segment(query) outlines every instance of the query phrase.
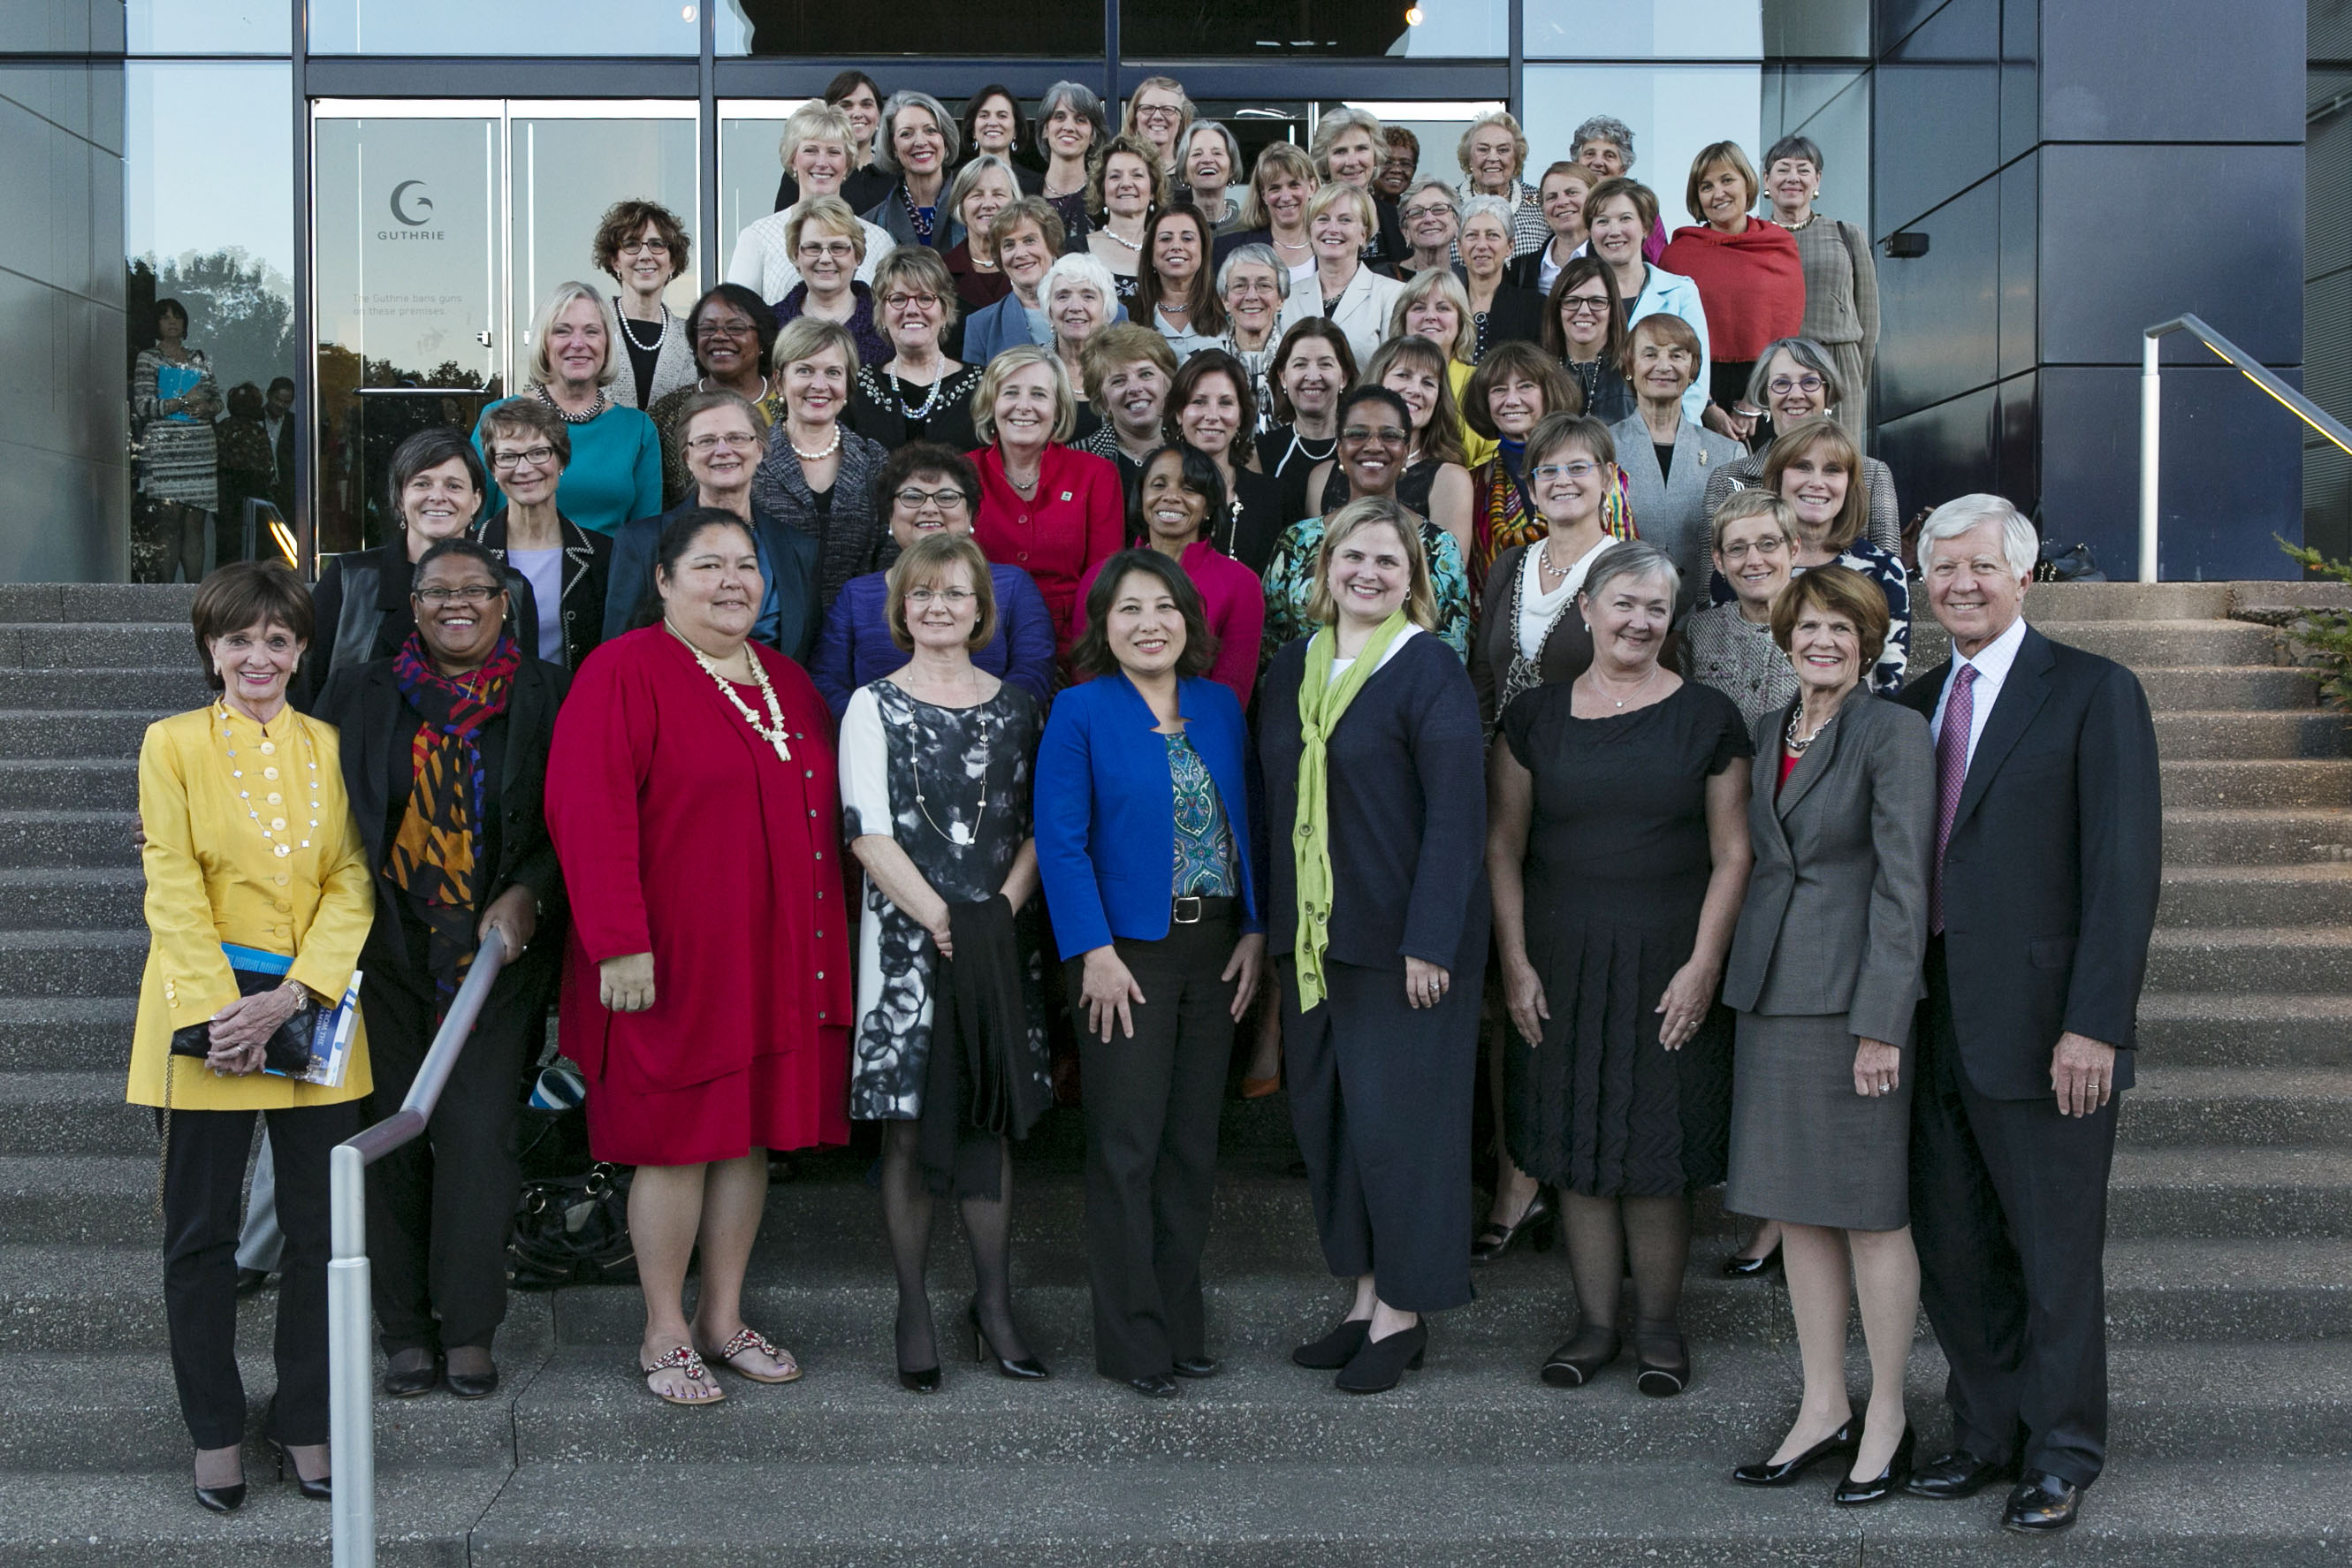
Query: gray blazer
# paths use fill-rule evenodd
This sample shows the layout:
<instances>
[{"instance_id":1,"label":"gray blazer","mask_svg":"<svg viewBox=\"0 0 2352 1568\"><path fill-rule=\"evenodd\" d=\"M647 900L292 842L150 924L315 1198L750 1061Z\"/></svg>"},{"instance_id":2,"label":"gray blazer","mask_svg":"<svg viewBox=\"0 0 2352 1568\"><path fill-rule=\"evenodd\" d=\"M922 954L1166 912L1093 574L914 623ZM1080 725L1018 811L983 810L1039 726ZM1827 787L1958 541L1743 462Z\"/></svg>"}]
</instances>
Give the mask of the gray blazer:
<instances>
[{"instance_id":1,"label":"gray blazer","mask_svg":"<svg viewBox=\"0 0 2352 1568\"><path fill-rule=\"evenodd\" d=\"M1705 501L1708 482L1718 469L1748 455L1745 446L1685 418L1678 429L1670 476L1661 474L1650 433L1638 411L1611 427L1619 465L1627 478L1635 531L1641 540L1663 548L1673 557L1683 577L1676 607L1678 618L1706 600L1707 574L1711 567L1710 535Z\"/></svg>"},{"instance_id":2,"label":"gray blazer","mask_svg":"<svg viewBox=\"0 0 2352 1568\"><path fill-rule=\"evenodd\" d=\"M1921 996L1935 813L1935 763L1927 727L1917 713L1862 689L1853 692L1775 795L1770 782L1777 776L1786 708L1764 714L1754 726L1758 762L1748 813L1753 864L1725 973L1723 1000L1738 1010L1778 1016L1847 1015L1855 1036L1900 1044L1909 1037L1916 1004Z\"/></svg>"}]
</instances>

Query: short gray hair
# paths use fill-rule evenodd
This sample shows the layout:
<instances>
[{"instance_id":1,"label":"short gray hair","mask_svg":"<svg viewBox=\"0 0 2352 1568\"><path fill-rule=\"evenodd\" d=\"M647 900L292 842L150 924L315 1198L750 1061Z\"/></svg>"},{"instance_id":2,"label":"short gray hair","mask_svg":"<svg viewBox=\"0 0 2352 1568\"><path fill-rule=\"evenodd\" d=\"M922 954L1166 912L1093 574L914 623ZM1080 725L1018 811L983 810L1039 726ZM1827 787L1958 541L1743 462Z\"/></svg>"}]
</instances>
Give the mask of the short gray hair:
<instances>
[{"instance_id":1,"label":"short gray hair","mask_svg":"<svg viewBox=\"0 0 2352 1568\"><path fill-rule=\"evenodd\" d=\"M1244 264L1255 264L1271 269L1276 279L1278 297L1286 301L1292 288L1288 268L1279 259L1270 244L1260 242L1238 247L1219 265L1214 282L1221 300L1235 267Z\"/></svg>"},{"instance_id":2,"label":"short gray hair","mask_svg":"<svg viewBox=\"0 0 2352 1568\"><path fill-rule=\"evenodd\" d=\"M1628 540L1612 545L1601 552L1588 571L1581 591L1583 595L1597 601L1610 582L1621 577L1643 579L1662 575L1677 594L1681 585L1681 572L1670 553L1653 542Z\"/></svg>"},{"instance_id":3,"label":"short gray hair","mask_svg":"<svg viewBox=\"0 0 2352 1568\"><path fill-rule=\"evenodd\" d=\"M943 142L942 171L953 169L961 151L961 134L958 121L948 114L942 103L930 94L910 89L893 93L883 108L882 119L877 129L874 144L874 164L883 174L898 177L904 173L896 161L893 142L897 118L908 108L922 109L932 117Z\"/></svg>"},{"instance_id":4,"label":"short gray hair","mask_svg":"<svg viewBox=\"0 0 2352 1568\"><path fill-rule=\"evenodd\" d=\"M1799 335L1775 340L1756 359L1746 390L1747 400L1756 407L1766 407L1770 361L1783 351L1822 380L1827 407L1835 409L1845 402L1847 391L1843 378L1836 369L1827 350L1814 340Z\"/></svg>"},{"instance_id":5,"label":"short gray hair","mask_svg":"<svg viewBox=\"0 0 2352 1568\"><path fill-rule=\"evenodd\" d=\"M1635 163L1634 133L1622 121L1607 115L1595 115L1581 123L1576 130L1571 140L1570 153L1573 158L1589 143L1597 141L1612 142L1620 150L1625 174L1630 174Z\"/></svg>"},{"instance_id":6,"label":"short gray hair","mask_svg":"<svg viewBox=\"0 0 2352 1568\"><path fill-rule=\"evenodd\" d=\"M1434 174L1416 177L1398 199L1400 208L1426 190L1434 189L1443 195L1449 210L1458 222L1461 215L1461 198L1454 185Z\"/></svg>"},{"instance_id":7,"label":"short gray hair","mask_svg":"<svg viewBox=\"0 0 2352 1568\"><path fill-rule=\"evenodd\" d=\"M1972 493L1954 499L1935 509L1921 529L1916 541L1916 553L1923 574L1930 567L1934 543L1962 535L1987 522L1998 522L2001 527L2003 556L2011 573L2022 578L2032 573L2040 557L2040 539L2032 522L2008 499L1987 493Z\"/></svg>"},{"instance_id":8,"label":"short gray hair","mask_svg":"<svg viewBox=\"0 0 2352 1568\"><path fill-rule=\"evenodd\" d=\"M1231 130L1217 120L1202 119L1193 121L1180 141L1178 151L1180 163L1188 156L1192 142L1204 132L1213 133L1221 139L1224 144L1231 171L1229 184L1245 179L1243 156L1237 141Z\"/></svg>"},{"instance_id":9,"label":"short gray hair","mask_svg":"<svg viewBox=\"0 0 2352 1568\"><path fill-rule=\"evenodd\" d=\"M1502 226L1507 241L1513 231L1514 205L1504 198L1491 195L1476 195L1461 204L1460 226L1465 229L1473 219L1480 216L1490 216Z\"/></svg>"}]
</instances>

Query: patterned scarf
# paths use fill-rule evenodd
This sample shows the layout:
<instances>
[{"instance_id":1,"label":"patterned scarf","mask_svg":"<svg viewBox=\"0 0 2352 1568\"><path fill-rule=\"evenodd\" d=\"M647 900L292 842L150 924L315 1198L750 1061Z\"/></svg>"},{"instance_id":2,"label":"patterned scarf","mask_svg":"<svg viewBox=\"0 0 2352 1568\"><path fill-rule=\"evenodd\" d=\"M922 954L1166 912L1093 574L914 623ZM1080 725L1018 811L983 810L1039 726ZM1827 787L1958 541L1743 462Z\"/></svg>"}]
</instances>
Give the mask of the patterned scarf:
<instances>
[{"instance_id":1,"label":"patterned scarf","mask_svg":"<svg viewBox=\"0 0 2352 1568\"><path fill-rule=\"evenodd\" d=\"M1400 607L1375 629L1346 673L1333 679L1337 631L1328 624L1313 633L1297 701L1302 746L1293 838L1297 906L1295 953L1302 1013L1318 1005L1326 994L1324 967L1335 889L1329 846L1328 740L1354 698L1380 666L1383 655L1407 626L1406 612Z\"/></svg>"},{"instance_id":2,"label":"patterned scarf","mask_svg":"<svg viewBox=\"0 0 2352 1568\"><path fill-rule=\"evenodd\" d=\"M419 635L414 633L393 658L394 679L405 701L422 721L411 750L412 784L404 814L386 858L385 876L408 895L411 906L427 926L427 967L436 984L437 1025L456 994L474 957L488 784L478 738L486 723L506 710L520 661L516 642L504 635L483 668L452 679L435 670Z\"/></svg>"}]
</instances>

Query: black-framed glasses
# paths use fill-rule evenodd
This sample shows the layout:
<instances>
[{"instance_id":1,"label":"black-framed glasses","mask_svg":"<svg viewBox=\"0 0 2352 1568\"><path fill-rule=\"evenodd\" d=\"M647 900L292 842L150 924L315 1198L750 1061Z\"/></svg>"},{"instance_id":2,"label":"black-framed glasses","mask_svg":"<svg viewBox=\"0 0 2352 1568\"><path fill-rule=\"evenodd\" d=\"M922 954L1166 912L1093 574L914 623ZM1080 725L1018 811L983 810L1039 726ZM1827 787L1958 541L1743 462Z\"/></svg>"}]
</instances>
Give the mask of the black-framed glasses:
<instances>
[{"instance_id":1,"label":"black-framed glasses","mask_svg":"<svg viewBox=\"0 0 2352 1568\"><path fill-rule=\"evenodd\" d=\"M950 487L931 491L910 486L895 491L894 498L898 504L911 510L919 510L928 503L943 512L964 510L969 500L960 488Z\"/></svg>"},{"instance_id":2,"label":"black-framed glasses","mask_svg":"<svg viewBox=\"0 0 2352 1568\"><path fill-rule=\"evenodd\" d=\"M707 317L697 323L694 335L698 340L713 338L747 339L756 336L756 329L751 321L742 318L718 318Z\"/></svg>"},{"instance_id":3,"label":"black-framed glasses","mask_svg":"<svg viewBox=\"0 0 2352 1568\"><path fill-rule=\"evenodd\" d=\"M1600 316L1607 311L1609 304L1608 298L1570 295L1562 299L1560 308L1564 315Z\"/></svg>"},{"instance_id":4,"label":"black-framed glasses","mask_svg":"<svg viewBox=\"0 0 2352 1568\"><path fill-rule=\"evenodd\" d=\"M1814 373L1796 377L1782 375L1773 377L1768 384L1768 390L1773 396L1783 396L1799 390L1810 395L1821 392L1826 384L1822 377Z\"/></svg>"},{"instance_id":5,"label":"black-framed glasses","mask_svg":"<svg viewBox=\"0 0 2352 1568\"><path fill-rule=\"evenodd\" d=\"M509 449L494 449L490 458L490 468L502 471L523 466L544 468L555 459L556 452L551 445L541 445L520 450Z\"/></svg>"},{"instance_id":6,"label":"black-framed glasses","mask_svg":"<svg viewBox=\"0 0 2352 1568\"><path fill-rule=\"evenodd\" d=\"M627 256L642 254L667 256L670 248L666 240L658 237L628 240L618 247L619 255Z\"/></svg>"},{"instance_id":7,"label":"black-framed glasses","mask_svg":"<svg viewBox=\"0 0 2352 1568\"><path fill-rule=\"evenodd\" d=\"M1350 426L1341 431L1341 439L1359 443L1374 439L1391 444L1401 444L1407 440L1408 433L1402 428L1391 426L1374 427Z\"/></svg>"},{"instance_id":8,"label":"black-framed glasses","mask_svg":"<svg viewBox=\"0 0 2352 1568\"><path fill-rule=\"evenodd\" d=\"M421 603L430 607L438 608L455 603L477 606L486 605L505 591L499 586L477 584L468 584L447 587L426 587L414 590L414 596Z\"/></svg>"}]
</instances>

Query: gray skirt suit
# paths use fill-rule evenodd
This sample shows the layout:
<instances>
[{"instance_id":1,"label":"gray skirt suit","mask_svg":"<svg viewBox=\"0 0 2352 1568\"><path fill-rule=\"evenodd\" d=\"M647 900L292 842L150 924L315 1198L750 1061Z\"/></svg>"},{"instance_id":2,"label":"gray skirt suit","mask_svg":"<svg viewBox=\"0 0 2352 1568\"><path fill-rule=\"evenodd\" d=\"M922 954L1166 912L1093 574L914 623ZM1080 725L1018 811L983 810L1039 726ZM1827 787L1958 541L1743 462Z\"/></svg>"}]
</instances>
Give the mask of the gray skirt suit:
<instances>
[{"instance_id":1,"label":"gray skirt suit","mask_svg":"<svg viewBox=\"0 0 2352 1568\"><path fill-rule=\"evenodd\" d=\"M1754 864L1725 973L1724 1001L1738 1012L1727 1208L1744 1215L1828 1227L1884 1231L1908 1224L1908 1134L1915 1061L1910 1043L1927 930L1927 892L1936 808L1934 756L1926 724L1915 711L1856 689L1776 790L1787 708L1762 714L1754 726L1758 759L1748 814ZM1896 1091L1869 1098L1856 1094L1852 1073L1859 1037L1889 1042L1904 1051Z\"/></svg>"}]
</instances>

